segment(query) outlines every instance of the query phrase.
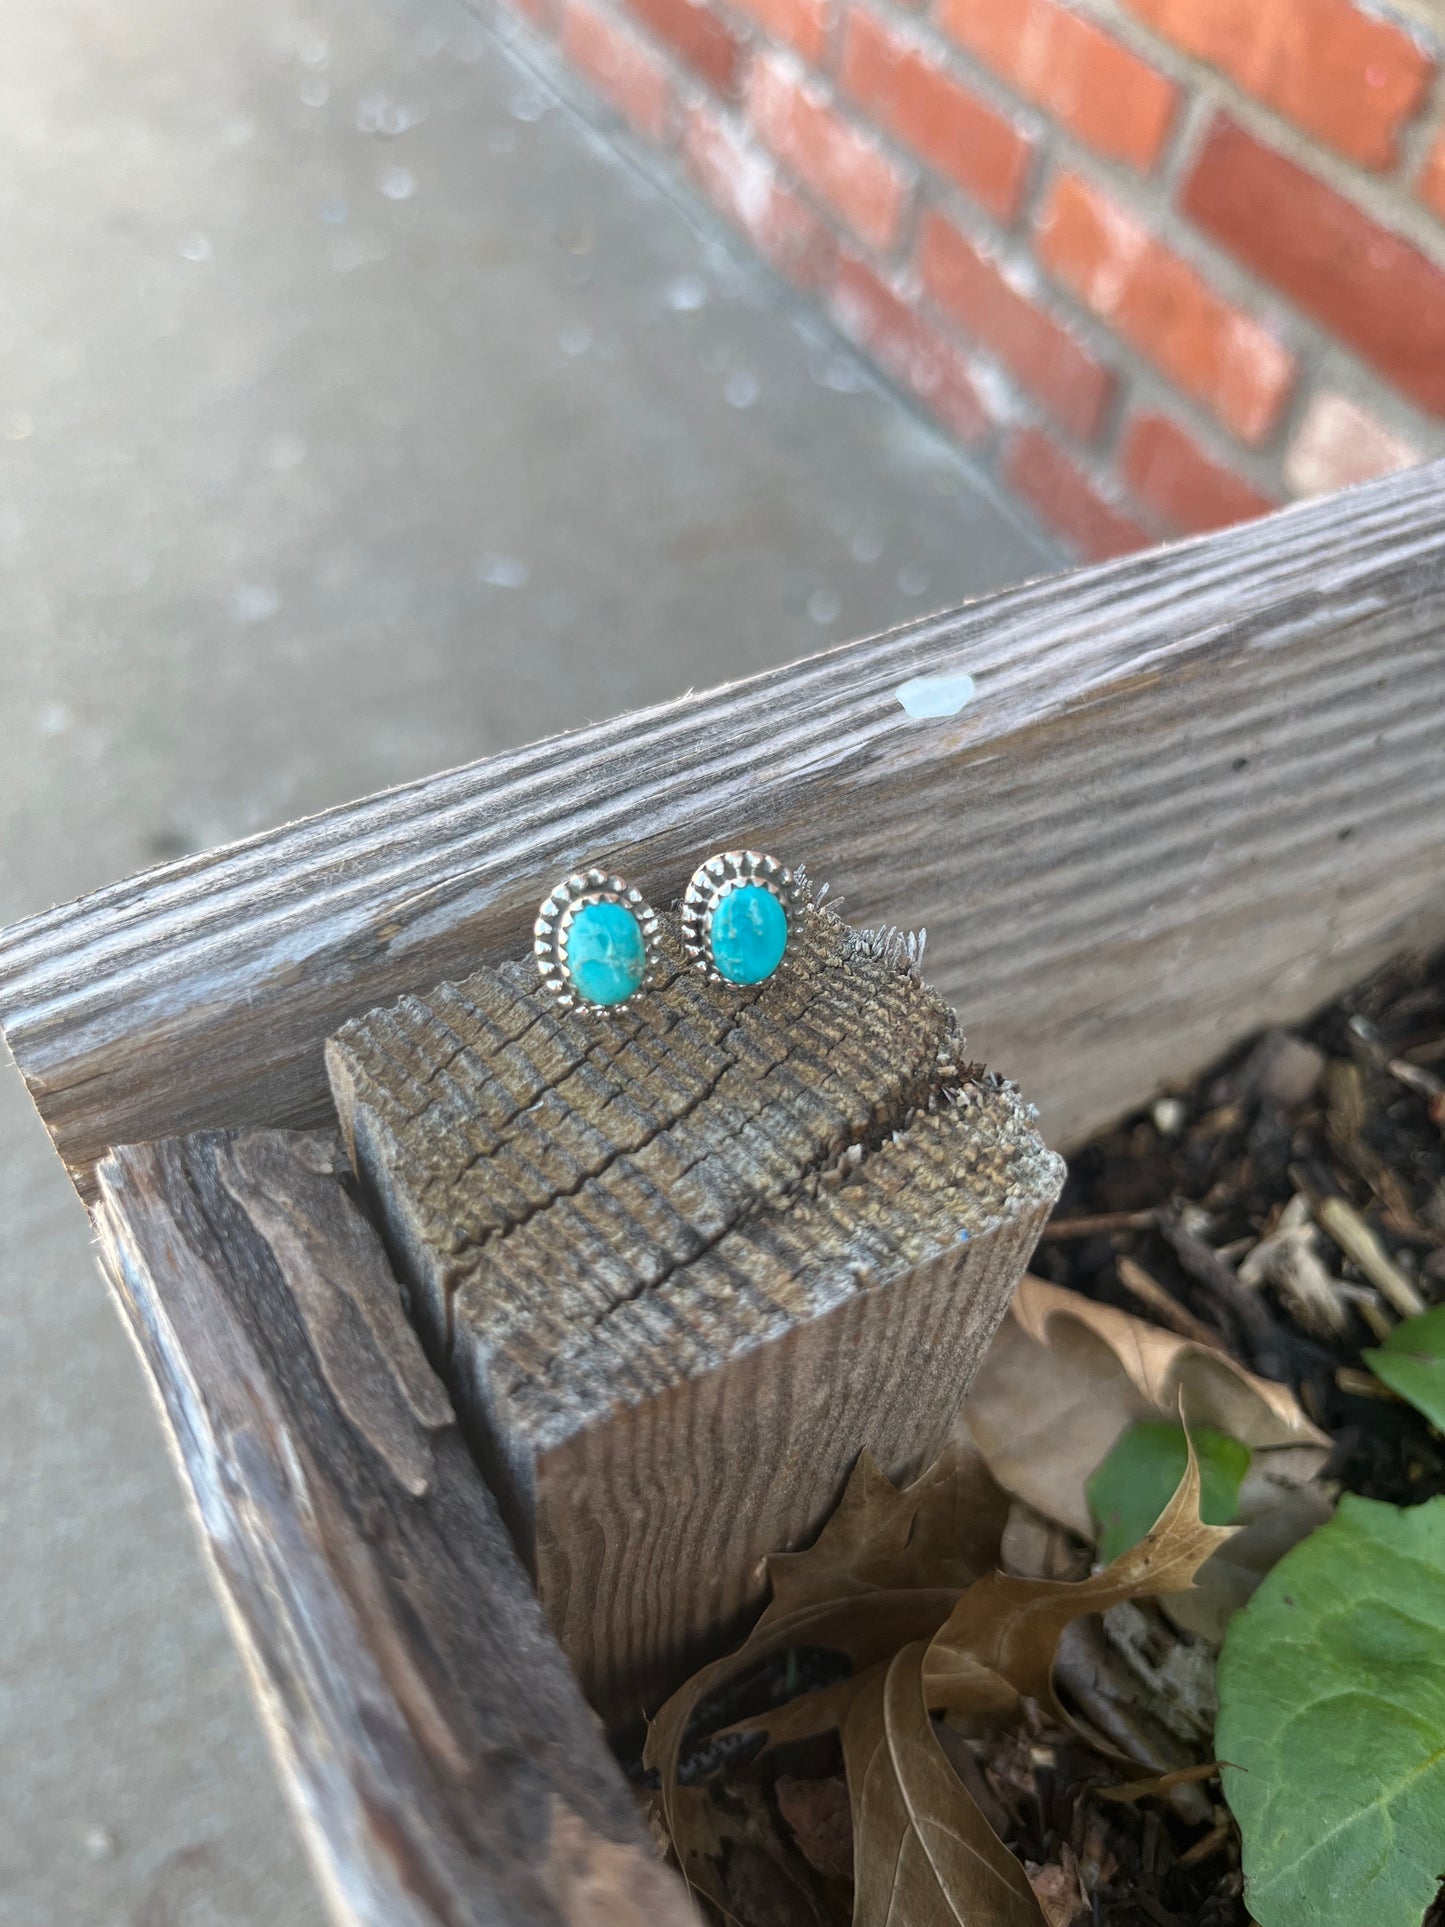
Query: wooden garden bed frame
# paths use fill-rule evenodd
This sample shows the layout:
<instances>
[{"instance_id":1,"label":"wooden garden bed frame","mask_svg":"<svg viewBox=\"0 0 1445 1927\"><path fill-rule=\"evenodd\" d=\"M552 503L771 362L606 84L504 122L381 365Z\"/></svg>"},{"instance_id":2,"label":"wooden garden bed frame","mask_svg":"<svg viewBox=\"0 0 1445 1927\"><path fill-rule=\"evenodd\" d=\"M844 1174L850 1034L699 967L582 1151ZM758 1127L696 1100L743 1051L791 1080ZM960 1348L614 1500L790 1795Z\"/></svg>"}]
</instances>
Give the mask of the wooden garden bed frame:
<instances>
[{"instance_id":1,"label":"wooden garden bed frame","mask_svg":"<svg viewBox=\"0 0 1445 1927\"><path fill-rule=\"evenodd\" d=\"M1262 1025L1298 1019L1398 950L1445 937L1445 462L1206 538L1022 588L759 677L486 760L122 882L0 933L0 1024L76 1187L96 1212L107 1270L156 1383L227 1602L337 1920L354 1924L683 1920L686 1904L650 1862L617 1773L547 1632L425 1360L310 1242L308 1213L335 1214L334 1139L277 1136L332 1124L321 1044L348 1017L523 950L537 899L569 867L602 861L666 898L707 850L753 844L808 863L866 924L927 925L929 976L962 1011L972 1051L1017 1077L1064 1148ZM293 1241L307 1286L291 1298L247 1226ZM245 1127L260 1132L144 1148L149 1141ZM965 671L976 692L950 715L917 716L957 698Z\"/></svg>"}]
</instances>

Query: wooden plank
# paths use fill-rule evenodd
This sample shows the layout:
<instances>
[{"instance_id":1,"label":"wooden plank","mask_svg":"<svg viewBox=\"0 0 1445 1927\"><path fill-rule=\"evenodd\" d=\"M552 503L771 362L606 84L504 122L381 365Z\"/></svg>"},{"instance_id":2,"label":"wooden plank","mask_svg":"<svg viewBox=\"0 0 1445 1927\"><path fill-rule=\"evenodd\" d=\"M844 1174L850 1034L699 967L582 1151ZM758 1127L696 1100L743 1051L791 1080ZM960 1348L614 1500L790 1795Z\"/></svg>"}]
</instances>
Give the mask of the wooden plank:
<instances>
[{"instance_id":1,"label":"wooden plank","mask_svg":"<svg viewBox=\"0 0 1445 1927\"><path fill-rule=\"evenodd\" d=\"M633 1803L542 1617L532 1590L457 1430L449 1402L401 1312L398 1290L374 1233L337 1178L345 1163L336 1139L261 1132L125 1147L102 1165L97 1219L106 1269L161 1399L219 1590L252 1676L300 1823L334 1918L343 1927L677 1927L694 1919L681 1887L645 1845Z\"/></svg>"},{"instance_id":2,"label":"wooden plank","mask_svg":"<svg viewBox=\"0 0 1445 1927\"><path fill-rule=\"evenodd\" d=\"M761 1597L763 1556L812 1542L864 1447L897 1479L936 1454L1062 1184L1063 1162L1045 1149L1016 1090L966 1064L954 1015L922 979L916 944L896 933L862 933L809 902L796 913L787 956L773 979L750 988L710 983L689 964L675 916L660 918L655 982L628 1008L561 1010L530 961L481 972L347 1024L327 1049L333 1087L354 1162L487 1478L535 1574L543 1605L592 1702L617 1725L648 1711L734 1632Z\"/></svg>"},{"instance_id":3,"label":"wooden plank","mask_svg":"<svg viewBox=\"0 0 1445 1927\"><path fill-rule=\"evenodd\" d=\"M1315 1007L1402 943L1445 936L1439 878L1445 851L1445 760L1439 752L1445 684L1445 464L1434 464L1213 536L1021 589L759 677L430 778L204 857L168 866L20 924L0 940L0 1020L58 1147L82 1187L107 1144L217 1124L318 1122L328 1114L321 1044L348 1016L524 950L535 903L566 870L604 861L664 905L709 850L752 843L833 882L861 921L928 926L935 982L962 1011L975 1055L1004 1063L1039 1100L1047 1133L1065 1143L1205 1061L1233 1036ZM971 673L978 692L955 716L915 719L914 679Z\"/></svg>"}]
</instances>

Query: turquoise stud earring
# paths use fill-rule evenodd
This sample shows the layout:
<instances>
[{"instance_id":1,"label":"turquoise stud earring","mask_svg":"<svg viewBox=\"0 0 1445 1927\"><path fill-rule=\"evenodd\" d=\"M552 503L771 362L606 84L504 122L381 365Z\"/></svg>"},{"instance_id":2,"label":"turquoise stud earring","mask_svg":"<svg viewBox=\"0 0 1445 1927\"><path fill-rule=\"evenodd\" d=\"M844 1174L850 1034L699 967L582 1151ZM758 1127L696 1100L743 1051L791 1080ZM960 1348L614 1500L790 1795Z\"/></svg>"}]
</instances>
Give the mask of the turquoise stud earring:
<instances>
[{"instance_id":1,"label":"turquoise stud earring","mask_svg":"<svg viewBox=\"0 0 1445 1927\"><path fill-rule=\"evenodd\" d=\"M534 952L542 979L566 1009L583 1003L617 1010L626 1006L644 985L655 959L656 916L636 888L616 877L595 869L571 875L543 900L534 929Z\"/></svg>"},{"instance_id":2,"label":"turquoise stud earring","mask_svg":"<svg viewBox=\"0 0 1445 1927\"><path fill-rule=\"evenodd\" d=\"M720 853L709 858L693 875L681 905L681 934L688 957L712 980L753 986L771 977L783 961L793 917L804 899L793 872L772 857L751 851Z\"/></svg>"}]
</instances>

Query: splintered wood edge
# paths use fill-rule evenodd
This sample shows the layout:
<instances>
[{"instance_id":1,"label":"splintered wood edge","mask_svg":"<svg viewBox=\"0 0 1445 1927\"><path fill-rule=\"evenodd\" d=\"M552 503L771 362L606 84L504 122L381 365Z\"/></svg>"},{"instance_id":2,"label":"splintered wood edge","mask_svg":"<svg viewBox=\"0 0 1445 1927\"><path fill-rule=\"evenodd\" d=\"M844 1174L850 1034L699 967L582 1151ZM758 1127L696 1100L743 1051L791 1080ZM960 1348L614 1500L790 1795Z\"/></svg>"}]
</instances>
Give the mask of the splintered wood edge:
<instances>
[{"instance_id":1,"label":"splintered wood edge","mask_svg":"<svg viewBox=\"0 0 1445 1927\"><path fill-rule=\"evenodd\" d=\"M337 1140L258 1131L124 1147L102 1165L97 1220L104 1268L159 1397L222 1601L244 1655L310 1852L336 1921L346 1927L405 1921L423 1927L697 1927L681 1887L644 1842L633 1802L544 1620L495 1509L461 1442L446 1395L401 1313L394 1280L374 1234L336 1176L344 1163Z\"/></svg>"},{"instance_id":2,"label":"splintered wood edge","mask_svg":"<svg viewBox=\"0 0 1445 1927\"><path fill-rule=\"evenodd\" d=\"M0 1023L60 1153L84 1191L106 1146L215 1125L319 1123L329 1115L321 1044L348 1016L522 950L538 901L561 873L602 861L661 896L679 891L706 850L749 844L801 860L847 895L861 921L927 924L935 981L968 1012L973 1048L1017 1077L1039 1105L1051 1140L1068 1145L1261 1025L1298 1020L1403 945L1445 936L1445 761L1438 752L1445 687L1445 463L1434 463L1213 535L1018 589L767 674L439 775L102 890L0 935ZM965 667L977 692L956 716L911 715L899 691Z\"/></svg>"}]
</instances>

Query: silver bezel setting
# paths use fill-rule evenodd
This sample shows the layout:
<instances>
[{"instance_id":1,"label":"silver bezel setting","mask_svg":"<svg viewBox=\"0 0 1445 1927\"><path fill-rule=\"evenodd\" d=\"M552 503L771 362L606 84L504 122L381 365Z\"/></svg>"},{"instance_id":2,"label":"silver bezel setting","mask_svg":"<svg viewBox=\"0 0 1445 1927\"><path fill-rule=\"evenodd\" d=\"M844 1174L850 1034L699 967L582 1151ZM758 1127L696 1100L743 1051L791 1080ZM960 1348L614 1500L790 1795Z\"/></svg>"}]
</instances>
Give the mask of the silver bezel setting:
<instances>
[{"instance_id":1,"label":"silver bezel setting","mask_svg":"<svg viewBox=\"0 0 1445 1927\"><path fill-rule=\"evenodd\" d=\"M683 897L680 912L681 937L688 959L713 983L730 982L714 966L711 947L711 923L717 909L726 896L745 883L766 887L784 907L790 936L796 915L806 900L804 887L793 871L771 856L751 850L724 852L712 856L696 870ZM747 987L733 984L734 989Z\"/></svg>"},{"instance_id":2,"label":"silver bezel setting","mask_svg":"<svg viewBox=\"0 0 1445 1927\"><path fill-rule=\"evenodd\" d=\"M534 953L542 980L564 1010L581 1008L613 1014L631 1008L654 977L657 961L658 918L638 889L619 877L594 869L572 874L553 889L541 905L534 928ZM634 914L641 928L644 947L644 972L637 989L627 998L611 1004L599 1004L580 995L573 986L567 962L567 937L573 917L585 906L604 902L618 902Z\"/></svg>"}]
</instances>

